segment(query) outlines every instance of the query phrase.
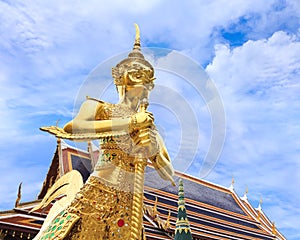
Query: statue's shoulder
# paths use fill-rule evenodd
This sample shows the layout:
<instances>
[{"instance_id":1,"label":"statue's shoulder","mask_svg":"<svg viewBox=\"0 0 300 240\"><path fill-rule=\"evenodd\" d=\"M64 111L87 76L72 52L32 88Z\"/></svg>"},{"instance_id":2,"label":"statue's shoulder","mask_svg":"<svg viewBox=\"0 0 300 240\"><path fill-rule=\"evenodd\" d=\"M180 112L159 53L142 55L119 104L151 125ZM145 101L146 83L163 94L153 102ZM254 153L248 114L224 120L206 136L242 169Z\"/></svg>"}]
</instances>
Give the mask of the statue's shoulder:
<instances>
[{"instance_id":1,"label":"statue's shoulder","mask_svg":"<svg viewBox=\"0 0 300 240\"><path fill-rule=\"evenodd\" d=\"M106 104L106 103L102 101L95 98L87 97L86 96L86 100L81 104L79 112L77 115L77 118L88 119L94 119L95 115L95 113L101 111L104 107Z\"/></svg>"},{"instance_id":2,"label":"statue's shoulder","mask_svg":"<svg viewBox=\"0 0 300 240\"><path fill-rule=\"evenodd\" d=\"M93 110L95 114L95 119L98 120L110 119L111 115L111 112L113 108L114 104L102 101L98 99L87 96L86 99L86 101L82 104L87 108L93 109Z\"/></svg>"}]
</instances>

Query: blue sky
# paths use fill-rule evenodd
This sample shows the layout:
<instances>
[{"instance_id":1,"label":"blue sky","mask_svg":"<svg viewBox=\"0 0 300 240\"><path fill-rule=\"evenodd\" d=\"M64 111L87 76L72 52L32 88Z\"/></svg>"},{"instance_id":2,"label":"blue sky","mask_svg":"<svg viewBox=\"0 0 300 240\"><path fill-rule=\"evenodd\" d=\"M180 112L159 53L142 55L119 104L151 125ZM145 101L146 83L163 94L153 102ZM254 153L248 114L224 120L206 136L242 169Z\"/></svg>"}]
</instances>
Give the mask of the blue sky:
<instances>
[{"instance_id":1,"label":"blue sky","mask_svg":"<svg viewBox=\"0 0 300 240\"><path fill-rule=\"evenodd\" d=\"M226 118L226 136L222 152L215 167L205 179L229 187L233 175L235 179L235 190L239 195L243 195L247 185L249 189L248 197L253 206L257 207L261 196L263 200L262 208L283 234L289 239L300 239L300 232L297 224L300 220L299 196L300 178L300 94L300 56L299 27L300 1L260 0L246 1L242 0L160 1L62 1L24 1L0 1L0 84L1 88L0 105L0 139L1 161L0 210L12 208L16 195L18 184L23 181L23 201L34 199L38 192L54 152L56 143L54 138L38 130L40 126L54 125L59 118L61 126L72 118L74 101L82 84L89 74L98 64L131 48L134 34L133 22L137 22L141 29L143 47L165 47L183 54L202 66L215 84L222 99ZM203 113L199 126L200 147L209 145L209 118ZM197 176L205 150L201 150L189 173ZM163 121L164 114L156 114L156 121ZM173 134L168 140L170 148L178 142L172 143ZM192 103L187 93L183 90L182 95ZM201 104L198 112L206 112ZM167 76L166 82L171 83Z\"/></svg>"}]
</instances>

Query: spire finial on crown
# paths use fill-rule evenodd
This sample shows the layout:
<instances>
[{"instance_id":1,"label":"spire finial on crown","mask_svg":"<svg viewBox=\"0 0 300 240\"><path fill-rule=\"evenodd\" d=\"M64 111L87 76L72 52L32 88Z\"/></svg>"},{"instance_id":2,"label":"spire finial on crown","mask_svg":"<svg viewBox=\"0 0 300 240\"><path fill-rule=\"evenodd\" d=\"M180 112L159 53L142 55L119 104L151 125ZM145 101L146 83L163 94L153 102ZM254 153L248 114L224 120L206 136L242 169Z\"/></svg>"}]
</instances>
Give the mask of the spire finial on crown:
<instances>
[{"instance_id":1,"label":"spire finial on crown","mask_svg":"<svg viewBox=\"0 0 300 240\"><path fill-rule=\"evenodd\" d=\"M135 29L136 31L134 43L132 51L129 53L128 58L133 58L137 59L144 60L144 57L141 51L141 47L140 34L140 30L138 24L134 23Z\"/></svg>"},{"instance_id":2,"label":"spire finial on crown","mask_svg":"<svg viewBox=\"0 0 300 240\"><path fill-rule=\"evenodd\" d=\"M138 71L143 74L138 74L140 75L144 75L146 76L142 79L136 79L136 81L143 84L148 84L152 89L153 87L154 75L154 69L153 67L144 57L141 50L140 33L139 27L136 23L134 24L136 31L135 38L133 47L132 51L128 54L128 57L119 62L116 66L112 68L112 75L114 79L114 83L118 86L124 85L124 74L130 72L134 72L133 75L136 75L137 70ZM135 76L132 77L135 78Z\"/></svg>"},{"instance_id":3,"label":"spire finial on crown","mask_svg":"<svg viewBox=\"0 0 300 240\"><path fill-rule=\"evenodd\" d=\"M135 50L140 50L141 45L140 44L140 32L138 24L134 23L134 24L136 31L135 40L133 48L133 50L137 49Z\"/></svg>"}]
</instances>

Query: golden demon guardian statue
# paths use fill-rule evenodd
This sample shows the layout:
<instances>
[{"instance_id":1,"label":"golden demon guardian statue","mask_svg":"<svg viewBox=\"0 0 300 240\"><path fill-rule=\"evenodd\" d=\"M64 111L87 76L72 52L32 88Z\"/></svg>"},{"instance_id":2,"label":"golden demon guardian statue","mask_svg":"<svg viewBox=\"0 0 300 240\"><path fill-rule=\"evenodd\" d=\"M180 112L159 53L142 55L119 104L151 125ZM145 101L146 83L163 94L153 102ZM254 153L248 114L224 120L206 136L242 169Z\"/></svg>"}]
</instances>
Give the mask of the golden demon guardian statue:
<instances>
[{"instance_id":1,"label":"golden demon guardian statue","mask_svg":"<svg viewBox=\"0 0 300 240\"><path fill-rule=\"evenodd\" d=\"M152 113L146 111L148 94L154 86L154 70L151 64L145 60L140 48L140 38L138 26L136 25L136 36L134 46L127 58L123 60L112 69L112 74L120 99L119 104L113 104L90 98L83 103L77 116L71 121L65 125L63 129L54 126L40 128L43 130L49 132L57 137L77 141L87 141L93 139L99 139L101 148L99 158L94 170L84 185L80 174L74 170L62 176L48 192L40 204L33 211L46 206L57 197L65 194L66 196L57 201L52 207L40 231L34 239L83 239L94 240L110 239L139 240L143 238L143 202L144 172L148 159L152 162L159 175L164 179L169 180L175 185L172 178L173 170L167 150L154 125L154 118Z\"/></svg>"}]
</instances>

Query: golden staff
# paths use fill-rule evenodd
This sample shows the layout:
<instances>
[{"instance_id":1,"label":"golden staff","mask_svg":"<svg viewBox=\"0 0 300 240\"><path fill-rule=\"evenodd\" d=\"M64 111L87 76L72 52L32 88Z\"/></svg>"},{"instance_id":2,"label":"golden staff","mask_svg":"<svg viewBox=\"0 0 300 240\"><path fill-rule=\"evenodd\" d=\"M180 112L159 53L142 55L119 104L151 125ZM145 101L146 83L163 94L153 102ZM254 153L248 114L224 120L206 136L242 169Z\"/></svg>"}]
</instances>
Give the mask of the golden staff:
<instances>
[{"instance_id":1,"label":"golden staff","mask_svg":"<svg viewBox=\"0 0 300 240\"><path fill-rule=\"evenodd\" d=\"M139 152L135 158L134 162L135 168L134 188L133 197L131 221L131 235L130 239L133 240L140 240L141 238L142 231L143 215L143 202L144 180L144 176L145 168L147 165L147 158L143 156L143 153ZM145 113L148 106L148 102L147 99L143 99L143 100L140 106L140 111Z\"/></svg>"},{"instance_id":2,"label":"golden staff","mask_svg":"<svg viewBox=\"0 0 300 240\"><path fill-rule=\"evenodd\" d=\"M142 234L143 214L143 203L144 195L143 197L144 189L144 175L145 169L147 165L147 155L145 156L145 152L139 151L136 156L134 160L135 170L134 180L133 199L132 207L131 224L131 235L130 240L140 240ZM147 98L144 98L140 105L140 112L145 112L149 104ZM162 168L162 170L171 182L174 187L175 183L172 177Z\"/></svg>"}]
</instances>

